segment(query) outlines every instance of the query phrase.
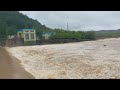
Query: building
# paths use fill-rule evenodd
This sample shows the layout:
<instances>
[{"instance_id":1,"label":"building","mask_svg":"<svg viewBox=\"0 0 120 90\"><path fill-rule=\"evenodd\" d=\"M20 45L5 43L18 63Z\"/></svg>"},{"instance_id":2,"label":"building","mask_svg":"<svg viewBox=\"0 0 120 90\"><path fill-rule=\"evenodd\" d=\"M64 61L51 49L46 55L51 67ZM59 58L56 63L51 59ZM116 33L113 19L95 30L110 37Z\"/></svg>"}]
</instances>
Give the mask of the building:
<instances>
[{"instance_id":1,"label":"building","mask_svg":"<svg viewBox=\"0 0 120 90\"><path fill-rule=\"evenodd\" d=\"M20 29L22 30L18 30L17 33L17 38L20 39L24 39L22 40L26 43L27 42L32 42L36 43L36 30L34 29Z\"/></svg>"},{"instance_id":2,"label":"building","mask_svg":"<svg viewBox=\"0 0 120 90\"><path fill-rule=\"evenodd\" d=\"M43 32L42 35L43 36L45 40L50 39L48 38L52 35L55 35L55 32Z\"/></svg>"},{"instance_id":3,"label":"building","mask_svg":"<svg viewBox=\"0 0 120 90\"><path fill-rule=\"evenodd\" d=\"M8 35L7 38L9 39L13 39L17 36L15 35Z\"/></svg>"}]
</instances>

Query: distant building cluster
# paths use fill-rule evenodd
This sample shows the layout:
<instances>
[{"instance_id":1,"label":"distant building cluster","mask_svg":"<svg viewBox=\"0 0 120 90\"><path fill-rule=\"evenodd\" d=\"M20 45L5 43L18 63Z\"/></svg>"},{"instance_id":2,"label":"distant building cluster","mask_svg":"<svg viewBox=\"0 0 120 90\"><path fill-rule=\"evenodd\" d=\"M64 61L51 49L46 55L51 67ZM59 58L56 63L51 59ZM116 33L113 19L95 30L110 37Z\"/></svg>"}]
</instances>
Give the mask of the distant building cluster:
<instances>
[{"instance_id":1,"label":"distant building cluster","mask_svg":"<svg viewBox=\"0 0 120 90\"><path fill-rule=\"evenodd\" d=\"M36 41L39 40L41 40L37 37L36 33L36 29L19 29L21 30L17 30L17 34L15 35L8 35L7 37L10 43L12 39L12 41L16 40L14 41L19 45L23 45L25 43L36 44ZM42 35L43 39L48 40L49 39L51 35L55 35L55 32L43 32Z\"/></svg>"}]
</instances>

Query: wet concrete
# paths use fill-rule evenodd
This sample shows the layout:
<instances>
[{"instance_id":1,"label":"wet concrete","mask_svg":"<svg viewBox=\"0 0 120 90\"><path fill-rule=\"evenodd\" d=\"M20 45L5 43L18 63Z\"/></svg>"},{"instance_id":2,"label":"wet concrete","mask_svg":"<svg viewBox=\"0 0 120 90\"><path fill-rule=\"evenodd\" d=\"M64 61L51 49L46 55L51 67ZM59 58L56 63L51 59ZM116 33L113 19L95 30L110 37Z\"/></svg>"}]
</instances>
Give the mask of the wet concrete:
<instances>
[{"instance_id":1,"label":"wet concrete","mask_svg":"<svg viewBox=\"0 0 120 90\"><path fill-rule=\"evenodd\" d=\"M10 56L6 50L5 49L5 48L0 47L0 79L35 79L35 77L24 69L21 65L19 60L18 60L14 57Z\"/></svg>"}]
</instances>

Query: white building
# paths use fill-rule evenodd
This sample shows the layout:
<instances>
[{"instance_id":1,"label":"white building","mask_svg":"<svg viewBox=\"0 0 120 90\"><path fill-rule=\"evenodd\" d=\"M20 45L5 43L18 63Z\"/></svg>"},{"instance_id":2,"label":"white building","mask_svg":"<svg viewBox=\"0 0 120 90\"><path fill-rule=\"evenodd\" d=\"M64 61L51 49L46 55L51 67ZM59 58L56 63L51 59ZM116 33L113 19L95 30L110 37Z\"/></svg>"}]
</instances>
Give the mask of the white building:
<instances>
[{"instance_id":1,"label":"white building","mask_svg":"<svg viewBox=\"0 0 120 90\"><path fill-rule=\"evenodd\" d=\"M10 39L14 39L15 37L15 35L8 35L7 38Z\"/></svg>"},{"instance_id":2,"label":"white building","mask_svg":"<svg viewBox=\"0 0 120 90\"><path fill-rule=\"evenodd\" d=\"M24 42L31 41L36 42L36 30L34 29L21 29L23 30L18 30L17 35L18 38L20 39L24 39Z\"/></svg>"}]
</instances>

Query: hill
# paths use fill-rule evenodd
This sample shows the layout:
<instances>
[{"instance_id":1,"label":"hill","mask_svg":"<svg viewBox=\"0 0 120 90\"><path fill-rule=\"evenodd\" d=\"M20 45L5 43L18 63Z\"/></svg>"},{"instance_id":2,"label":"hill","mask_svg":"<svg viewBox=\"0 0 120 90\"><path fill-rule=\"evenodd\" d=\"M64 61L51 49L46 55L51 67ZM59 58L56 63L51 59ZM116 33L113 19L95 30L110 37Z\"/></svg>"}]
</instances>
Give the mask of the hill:
<instances>
[{"instance_id":1,"label":"hill","mask_svg":"<svg viewBox=\"0 0 120 90\"><path fill-rule=\"evenodd\" d=\"M97 39L108 38L120 37L120 29L116 30L104 30L96 31L96 37Z\"/></svg>"},{"instance_id":2,"label":"hill","mask_svg":"<svg viewBox=\"0 0 120 90\"><path fill-rule=\"evenodd\" d=\"M53 30L49 28L44 25L43 25L36 20L33 19L28 17L28 16L25 15L17 11L0 11L0 39L2 37L6 37L6 35L11 35L16 34L16 30L18 29L27 28L35 28L37 31L38 36L41 31L44 31Z\"/></svg>"}]
</instances>

